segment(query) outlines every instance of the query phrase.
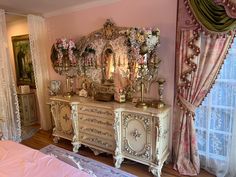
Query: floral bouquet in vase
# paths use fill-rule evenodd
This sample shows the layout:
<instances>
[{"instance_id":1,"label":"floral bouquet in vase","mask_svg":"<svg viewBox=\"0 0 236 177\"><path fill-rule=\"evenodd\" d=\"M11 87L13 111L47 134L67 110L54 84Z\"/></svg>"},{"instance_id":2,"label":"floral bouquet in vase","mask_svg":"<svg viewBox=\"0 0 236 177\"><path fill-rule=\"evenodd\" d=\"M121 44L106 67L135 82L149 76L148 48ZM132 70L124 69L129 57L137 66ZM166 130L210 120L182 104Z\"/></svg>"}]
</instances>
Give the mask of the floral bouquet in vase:
<instances>
[{"instance_id":1,"label":"floral bouquet in vase","mask_svg":"<svg viewBox=\"0 0 236 177\"><path fill-rule=\"evenodd\" d=\"M136 60L139 64L143 64L146 63L148 58L154 53L157 46L159 46L160 42L160 32L158 28L154 29L148 28L131 28L128 32L128 39L131 50L130 52L133 57L137 59Z\"/></svg>"},{"instance_id":2,"label":"floral bouquet in vase","mask_svg":"<svg viewBox=\"0 0 236 177\"><path fill-rule=\"evenodd\" d=\"M148 106L147 104L144 100L144 88L149 89L150 87L149 82L150 84L153 79L154 75L157 75L157 70L159 62L158 59L156 50L160 43L160 32L158 28L154 29L148 28L131 28L127 31L128 39L128 44L130 47L129 55L130 53L131 58L130 62L132 62L130 69L130 72L135 74L129 79L132 80L133 85L131 86L133 87L135 91L140 91L141 95L140 100L136 105L136 107L143 108L147 108Z\"/></svg>"},{"instance_id":3,"label":"floral bouquet in vase","mask_svg":"<svg viewBox=\"0 0 236 177\"><path fill-rule=\"evenodd\" d=\"M78 59L77 54L78 52L75 43L72 39L60 38L62 39L57 39L55 43L53 45L51 51L51 59L53 63L54 66L61 66L65 65L70 66L76 66L78 63Z\"/></svg>"},{"instance_id":4,"label":"floral bouquet in vase","mask_svg":"<svg viewBox=\"0 0 236 177\"><path fill-rule=\"evenodd\" d=\"M62 39L57 39L55 43L53 45L51 51L51 60L53 64L54 70L61 75L66 75L66 87L65 96L70 96L74 95L74 90L73 92L74 84L74 78L77 74L77 67L79 63L78 58L78 51L76 47L75 43L72 39L60 38Z\"/></svg>"}]
</instances>

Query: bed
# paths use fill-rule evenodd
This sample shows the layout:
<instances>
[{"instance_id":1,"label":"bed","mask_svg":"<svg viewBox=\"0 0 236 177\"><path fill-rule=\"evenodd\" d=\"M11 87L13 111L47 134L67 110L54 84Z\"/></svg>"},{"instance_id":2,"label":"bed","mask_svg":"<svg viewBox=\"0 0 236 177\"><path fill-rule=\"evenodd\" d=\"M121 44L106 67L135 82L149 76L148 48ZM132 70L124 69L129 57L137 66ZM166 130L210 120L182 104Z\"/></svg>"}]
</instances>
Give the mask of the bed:
<instances>
[{"instance_id":1,"label":"bed","mask_svg":"<svg viewBox=\"0 0 236 177\"><path fill-rule=\"evenodd\" d=\"M15 142L9 141L0 141L0 177L91 177L89 174L63 162L59 160L55 157L48 155L46 155L38 151L28 147Z\"/></svg>"}]
</instances>

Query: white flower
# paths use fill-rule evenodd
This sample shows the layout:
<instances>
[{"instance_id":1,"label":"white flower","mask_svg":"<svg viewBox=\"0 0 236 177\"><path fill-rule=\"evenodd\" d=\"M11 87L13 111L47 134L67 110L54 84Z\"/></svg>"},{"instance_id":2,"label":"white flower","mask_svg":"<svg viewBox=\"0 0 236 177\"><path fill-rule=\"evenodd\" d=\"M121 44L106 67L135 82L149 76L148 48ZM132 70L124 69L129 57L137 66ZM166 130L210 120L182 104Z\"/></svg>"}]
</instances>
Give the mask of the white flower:
<instances>
[{"instance_id":1,"label":"white flower","mask_svg":"<svg viewBox=\"0 0 236 177\"><path fill-rule=\"evenodd\" d=\"M141 57L140 55L144 53L142 52L144 51L140 49L146 49L147 52L150 53L159 45L159 38L160 32L158 28L154 30L155 29L145 28L131 28L127 33L131 47L131 52L132 54L136 59L138 62ZM140 53L141 51L142 53Z\"/></svg>"}]
</instances>

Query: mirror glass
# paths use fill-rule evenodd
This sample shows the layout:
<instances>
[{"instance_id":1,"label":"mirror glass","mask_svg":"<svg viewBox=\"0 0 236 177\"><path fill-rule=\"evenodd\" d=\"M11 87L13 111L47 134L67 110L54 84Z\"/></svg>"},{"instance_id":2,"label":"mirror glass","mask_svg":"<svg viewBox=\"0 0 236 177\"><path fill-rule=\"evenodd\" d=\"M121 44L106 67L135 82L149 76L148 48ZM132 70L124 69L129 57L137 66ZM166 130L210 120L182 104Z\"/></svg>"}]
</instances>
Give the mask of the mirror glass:
<instances>
[{"instance_id":1,"label":"mirror glass","mask_svg":"<svg viewBox=\"0 0 236 177\"><path fill-rule=\"evenodd\" d=\"M85 37L80 39L77 44L77 48L81 51L80 56L80 61L79 70L81 71L80 76L84 76L92 81L93 83L103 85L101 86L114 87L108 90L118 91L121 89L125 89L129 83L130 77L130 71L128 66L129 62L129 47L127 44L127 38L125 32L126 28L117 27L109 20L104 24L104 28L94 32Z\"/></svg>"},{"instance_id":2,"label":"mirror glass","mask_svg":"<svg viewBox=\"0 0 236 177\"><path fill-rule=\"evenodd\" d=\"M113 83L114 81L114 73L116 69L116 63L115 52L113 50L111 45L108 45L107 47L106 45L102 52L101 61L103 74L103 78L102 83L108 82Z\"/></svg>"}]
</instances>

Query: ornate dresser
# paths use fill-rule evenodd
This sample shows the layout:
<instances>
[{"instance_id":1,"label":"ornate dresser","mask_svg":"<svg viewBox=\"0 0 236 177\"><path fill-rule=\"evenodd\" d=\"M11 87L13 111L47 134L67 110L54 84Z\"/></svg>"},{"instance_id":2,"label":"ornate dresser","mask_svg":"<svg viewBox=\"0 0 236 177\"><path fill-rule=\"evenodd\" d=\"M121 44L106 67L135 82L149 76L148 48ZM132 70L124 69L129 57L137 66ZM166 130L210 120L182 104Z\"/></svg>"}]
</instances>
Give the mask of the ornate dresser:
<instances>
[{"instance_id":1,"label":"ornate dresser","mask_svg":"<svg viewBox=\"0 0 236 177\"><path fill-rule=\"evenodd\" d=\"M53 132L55 142L60 138L72 139L73 151L77 152L81 145L88 146L96 154L103 152L113 154L115 161L115 165L118 169L125 158L148 165L151 172L156 176L160 176L162 166L169 154L168 148L169 136L169 129L170 109L163 101L163 85L166 80L158 78L158 71L160 60L157 49L160 43L160 33L159 29L118 27L112 21L108 19L102 28L87 35L78 40L76 44L76 61L72 62L68 60L69 56L65 56L60 57L57 50L52 50L51 58L55 71L59 74L67 76L66 85L67 90L64 94L69 96L74 95L73 86L73 78L78 75L78 95L91 98L85 98L73 96L69 98L57 96L51 98L51 110L55 123L55 127ZM159 84L159 100L150 100L152 103L145 102L144 96L144 92L149 92L152 84L156 82ZM134 99L138 101L136 105L123 102ZM140 92L140 98L137 98L135 94ZM150 105L160 109L148 108ZM103 102L95 101L92 99L108 102Z\"/></svg>"},{"instance_id":2,"label":"ornate dresser","mask_svg":"<svg viewBox=\"0 0 236 177\"><path fill-rule=\"evenodd\" d=\"M169 134L169 126L170 110L168 106L160 109L149 108L144 110L137 108L131 103L127 103L119 104L115 102L100 102L87 98L76 97L66 98L57 96L50 98L51 102L51 110L55 123L55 127L53 133L56 142L60 138L65 138L71 140L74 147L73 151L77 152L82 144L83 145L88 146L96 155L102 152L112 153L116 161L115 165L118 169L124 158L126 158L149 166L150 171L156 176L160 176L162 166L169 154L168 148Z\"/></svg>"}]
</instances>

